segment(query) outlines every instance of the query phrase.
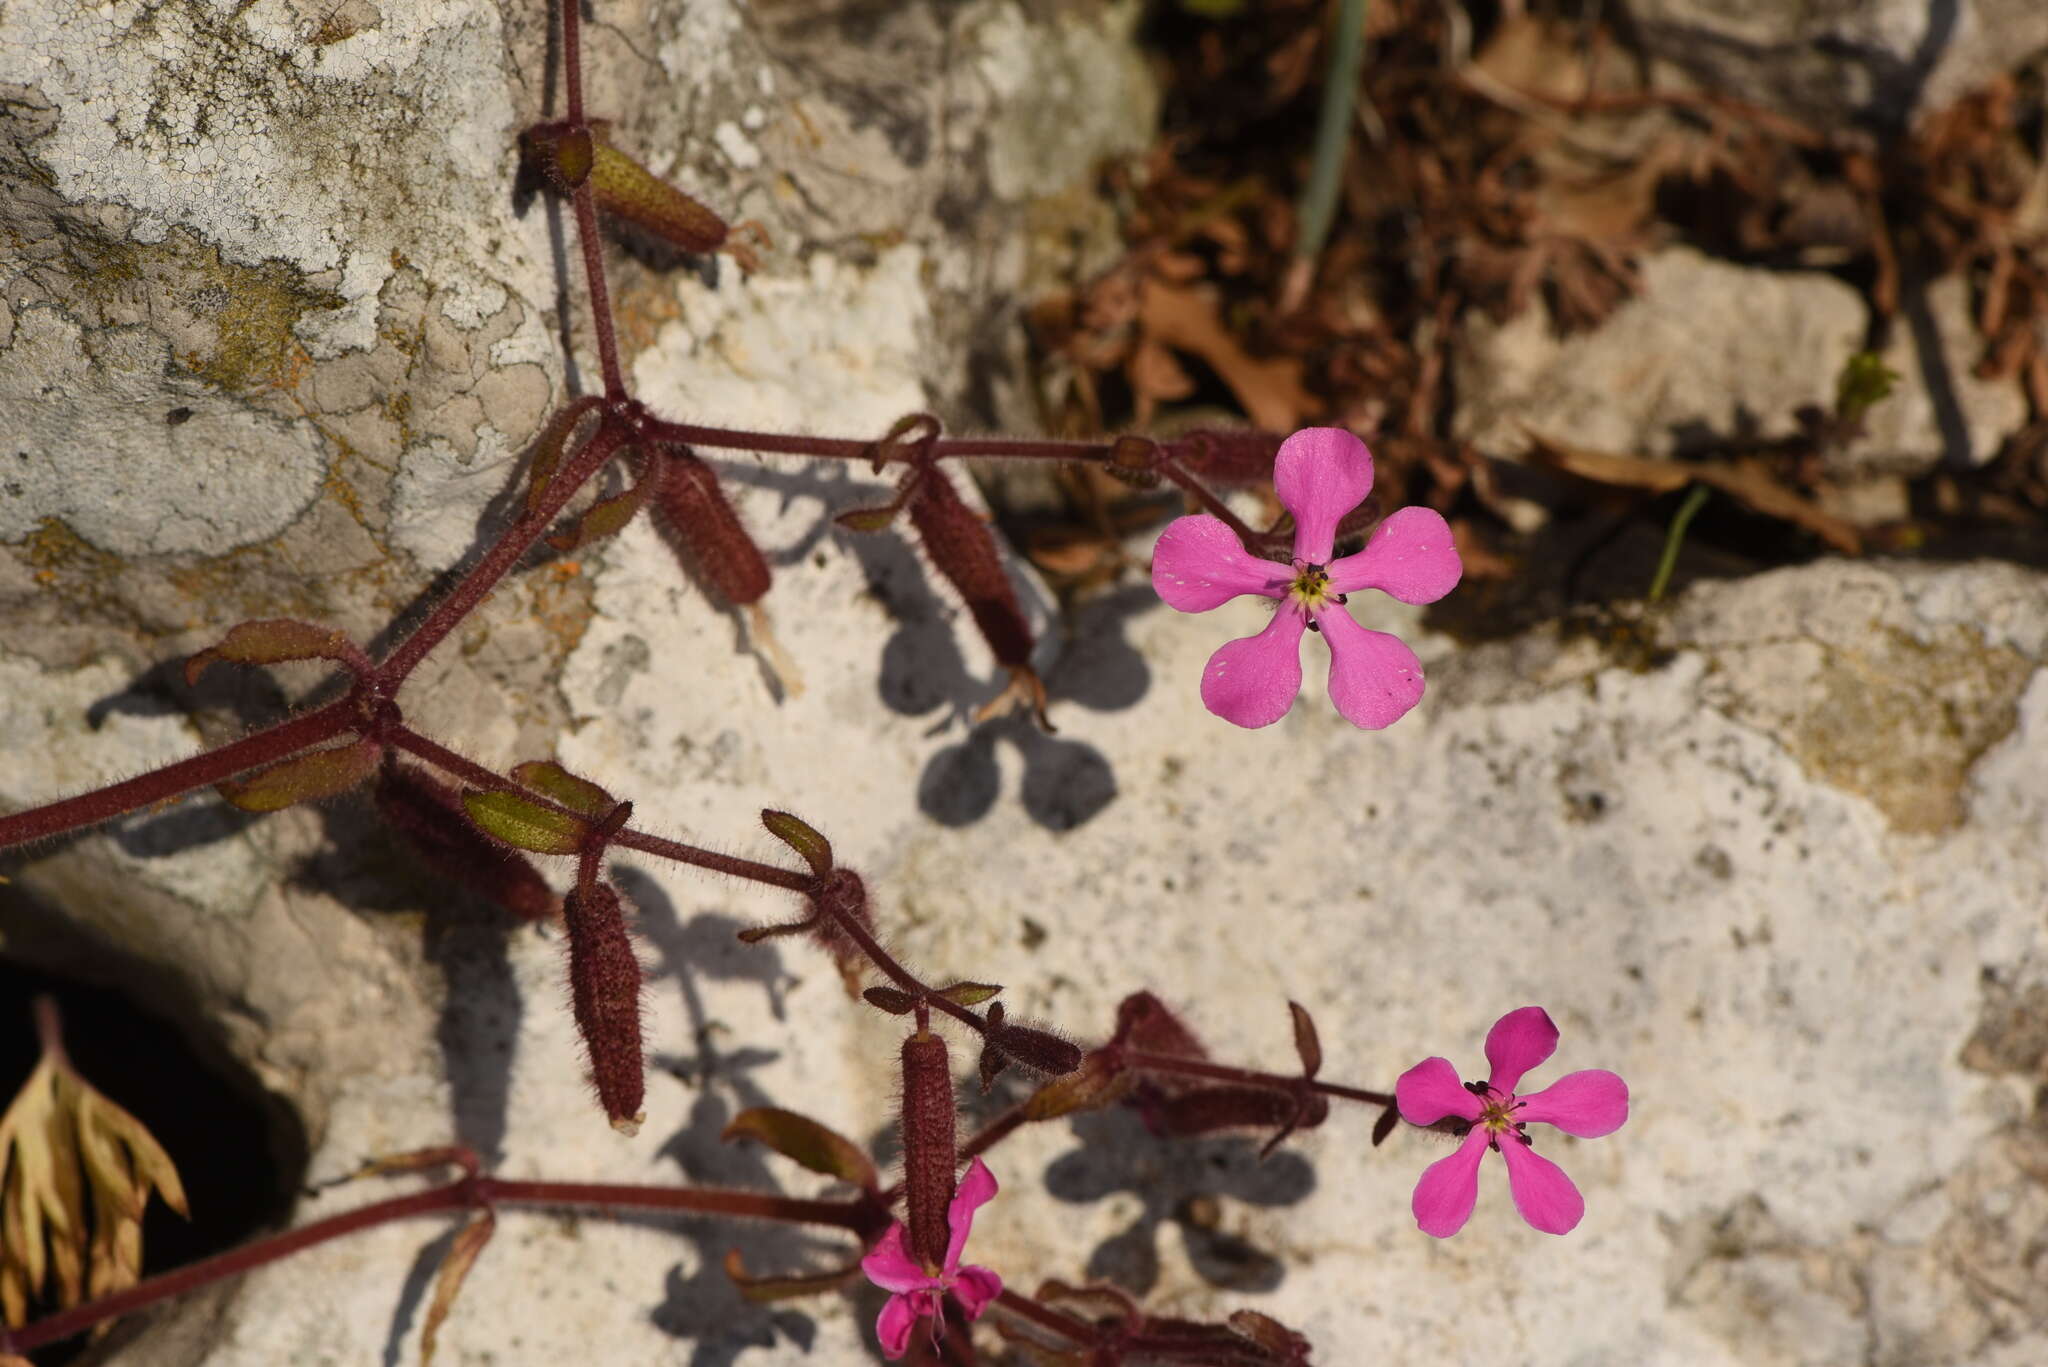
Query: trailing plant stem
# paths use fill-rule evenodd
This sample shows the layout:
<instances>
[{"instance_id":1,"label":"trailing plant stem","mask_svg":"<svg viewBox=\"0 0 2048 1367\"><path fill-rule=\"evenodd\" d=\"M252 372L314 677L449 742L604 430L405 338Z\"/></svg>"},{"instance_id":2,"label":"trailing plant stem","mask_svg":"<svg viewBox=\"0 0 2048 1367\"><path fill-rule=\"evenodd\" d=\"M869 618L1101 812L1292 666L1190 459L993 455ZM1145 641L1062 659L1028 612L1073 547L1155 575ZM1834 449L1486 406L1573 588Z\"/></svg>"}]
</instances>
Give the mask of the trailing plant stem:
<instances>
[{"instance_id":1,"label":"trailing plant stem","mask_svg":"<svg viewBox=\"0 0 2048 1367\"><path fill-rule=\"evenodd\" d=\"M0 817L0 850L102 823L136 809L169 800L276 761L354 728L361 719L349 697L287 720L222 747L112 785L40 807Z\"/></svg>"},{"instance_id":2,"label":"trailing plant stem","mask_svg":"<svg viewBox=\"0 0 2048 1367\"><path fill-rule=\"evenodd\" d=\"M828 1226L863 1235L877 1218L866 1202L805 1200L761 1193L643 1185L508 1180L479 1175L465 1177L427 1190L374 1203L234 1249L145 1280L128 1289L39 1320L11 1333L0 1328L0 1353L23 1354L99 1324L218 1281L247 1272L334 1239L406 1218L474 1208L578 1206L609 1212L686 1212Z\"/></svg>"}]
</instances>

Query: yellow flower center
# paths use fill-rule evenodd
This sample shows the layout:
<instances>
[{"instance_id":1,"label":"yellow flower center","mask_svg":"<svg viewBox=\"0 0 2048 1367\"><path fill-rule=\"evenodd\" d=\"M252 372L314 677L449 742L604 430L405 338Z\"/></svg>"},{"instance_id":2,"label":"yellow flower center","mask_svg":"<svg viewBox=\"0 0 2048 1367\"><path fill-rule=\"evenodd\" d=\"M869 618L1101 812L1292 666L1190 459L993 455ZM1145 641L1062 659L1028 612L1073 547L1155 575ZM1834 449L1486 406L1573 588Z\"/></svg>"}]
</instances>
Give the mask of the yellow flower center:
<instances>
[{"instance_id":1,"label":"yellow flower center","mask_svg":"<svg viewBox=\"0 0 2048 1367\"><path fill-rule=\"evenodd\" d=\"M1312 616L1333 602L1343 602L1343 596L1332 592L1330 577L1325 566L1318 564L1307 564L1297 561L1294 566L1296 573L1287 590L1287 596Z\"/></svg>"}]
</instances>

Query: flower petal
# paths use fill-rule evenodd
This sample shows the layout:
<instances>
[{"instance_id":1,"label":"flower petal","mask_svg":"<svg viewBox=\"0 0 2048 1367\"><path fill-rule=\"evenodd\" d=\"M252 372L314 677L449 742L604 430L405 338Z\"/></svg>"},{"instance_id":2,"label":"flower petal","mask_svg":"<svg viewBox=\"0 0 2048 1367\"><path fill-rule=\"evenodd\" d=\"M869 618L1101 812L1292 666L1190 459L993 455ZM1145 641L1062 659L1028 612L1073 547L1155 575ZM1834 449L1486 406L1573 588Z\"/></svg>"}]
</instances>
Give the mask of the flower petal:
<instances>
[{"instance_id":1,"label":"flower petal","mask_svg":"<svg viewBox=\"0 0 2048 1367\"><path fill-rule=\"evenodd\" d=\"M1468 1220L1476 1203L1478 1165L1488 1147L1488 1133L1481 1128L1469 1133L1457 1152L1432 1164L1422 1175L1414 1191L1411 1208L1420 1228L1434 1237L1445 1238L1457 1233Z\"/></svg>"},{"instance_id":2,"label":"flower petal","mask_svg":"<svg viewBox=\"0 0 2048 1367\"><path fill-rule=\"evenodd\" d=\"M1154 551L1152 578L1156 593L1170 606L1183 612L1204 612L1245 593L1281 597L1292 578L1288 568L1246 552L1234 531L1217 517L1201 515L1178 518L1161 534Z\"/></svg>"},{"instance_id":3,"label":"flower petal","mask_svg":"<svg viewBox=\"0 0 2048 1367\"><path fill-rule=\"evenodd\" d=\"M998 1184L981 1158L976 1156L959 1182L948 1209L949 1240L943 1266L948 1276L958 1269L960 1259L971 1230L975 1211L992 1199L998 1190Z\"/></svg>"},{"instance_id":4,"label":"flower petal","mask_svg":"<svg viewBox=\"0 0 2048 1367\"><path fill-rule=\"evenodd\" d=\"M1518 1210L1530 1225L1541 1232L1562 1235L1573 1229L1583 1217L1584 1201L1576 1186L1557 1164L1535 1153L1525 1141L1509 1134L1502 1134L1500 1148L1507 1165L1511 1192Z\"/></svg>"},{"instance_id":5,"label":"flower petal","mask_svg":"<svg viewBox=\"0 0 2048 1367\"><path fill-rule=\"evenodd\" d=\"M1396 1082L1397 1104L1402 1118L1412 1124L1426 1126L1448 1116L1476 1121L1482 1109L1479 1099L1462 1086L1452 1065L1442 1057L1431 1057L1407 1070Z\"/></svg>"},{"instance_id":6,"label":"flower petal","mask_svg":"<svg viewBox=\"0 0 2048 1367\"><path fill-rule=\"evenodd\" d=\"M1335 530L1341 518L1365 499L1373 486L1372 458L1364 442L1347 430L1335 428L1310 428L1294 433L1283 442L1275 460L1274 485L1277 496L1296 522L1294 557L1308 563L1327 564L1332 551Z\"/></svg>"},{"instance_id":7,"label":"flower petal","mask_svg":"<svg viewBox=\"0 0 2048 1367\"><path fill-rule=\"evenodd\" d=\"M871 1252L861 1260L862 1271L871 1282L882 1289L898 1294L937 1285L936 1280L914 1259L908 1255L905 1244L906 1230L900 1221L891 1225Z\"/></svg>"},{"instance_id":8,"label":"flower petal","mask_svg":"<svg viewBox=\"0 0 2048 1367\"><path fill-rule=\"evenodd\" d=\"M902 1358L908 1349L912 1332L920 1316L912 1297L898 1294L890 1296L879 1316L876 1325L877 1336L885 1356L892 1361Z\"/></svg>"},{"instance_id":9,"label":"flower petal","mask_svg":"<svg viewBox=\"0 0 2048 1367\"><path fill-rule=\"evenodd\" d=\"M1369 588L1380 589L1404 603L1419 604L1435 602L1455 587L1462 575L1462 564L1446 520L1433 509L1411 505L1397 510L1378 525L1364 550L1333 562L1329 567L1332 589L1341 594Z\"/></svg>"},{"instance_id":10,"label":"flower petal","mask_svg":"<svg viewBox=\"0 0 2048 1367\"><path fill-rule=\"evenodd\" d=\"M1398 720L1418 703L1426 687L1422 666L1412 651L1395 636L1361 627L1342 606L1330 606L1316 615L1317 624L1332 651L1328 688L1333 704L1348 721L1363 729L1381 729Z\"/></svg>"},{"instance_id":11,"label":"flower petal","mask_svg":"<svg viewBox=\"0 0 2048 1367\"><path fill-rule=\"evenodd\" d=\"M951 1286L951 1291L970 1320L977 1319L989 1303L1001 1292L1003 1284L1001 1277L987 1267L969 1266L960 1269Z\"/></svg>"},{"instance_id":12,"label":"flower petal","mask_svg":"<svg viewBox=\"0 0 2048 1367\"><path fill-rule=\"evenodd\" d=\"M1211 656L1202 678L1201 697L1211 712L1243 728L1261 728L1279 720L1290 709L1301 687L1300 641L1308 618L1291 605L1283 605L1266 628L1253 636L1226 643Z\"/></svg>"},{"instance_id":13,"label":"flower petal","mask_svg":"<svg viewBox=\"0 0 2048 1367\"><path fill-rule=\"evenodd\" d=\"M1548 1123L1569 1134L1584 1138L1601 1137L1618 1129L1628 1118L1629 1094L1625 1081L1608 1070L1583 1070L1566 1075L1539 1092L1521 1098L1515 1117L1518 1121Z\"/></svg>"},{"instance_id":14,"label":"flower petal","mask_svg":"<svg viewBox=\"0 0 2048 1367\"><path fill-rule=\"evenodd\" d=\"M1502 1093L1513 1093L1523 1074L1544 1062L1555 1050L1559 1032L1543 1008L1531 1006L1514 1010L1500 1018L1490 1030L1485 1043L1485 1053L1491 1068L1489 1084Z\"/></svg>"}]
</instances>

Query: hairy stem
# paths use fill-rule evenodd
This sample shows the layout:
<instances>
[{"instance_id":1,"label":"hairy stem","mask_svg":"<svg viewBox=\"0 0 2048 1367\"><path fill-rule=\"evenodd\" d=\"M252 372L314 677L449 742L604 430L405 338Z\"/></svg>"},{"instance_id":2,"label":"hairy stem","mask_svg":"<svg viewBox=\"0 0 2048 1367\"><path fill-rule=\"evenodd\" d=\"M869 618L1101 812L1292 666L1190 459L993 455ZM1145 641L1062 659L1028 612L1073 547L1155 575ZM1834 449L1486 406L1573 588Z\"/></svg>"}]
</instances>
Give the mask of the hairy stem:
<instances>
[{"instance_id":1,"label":"hairy stem","mask_svg":"<svg viewBox=\"0 0 2048 1367\"><path fill-rule=\"evenodd\" d=\"M275 725L220 748L113 785L0 818L0 850L92 826L137 809L175 798L281 759L353 728L358 719L351 699L343 699Z\"/></svg>"},{"instance_id":2,"label":"hairy stem","mask_svg":"<svg viewBox=\"0 0 2048 1367\"><path fill-rule=\"evenodd\" d=\"M389 655L379 668L379 674L393 690L414 670L425 656L480 604L561 512L575 492L625 443L628 432L609 423L598 430L550 482L539 505L512 525L447 597L437 604L426 620Z\"/></svg>"},{"instance_id":3,"label":"hairy stem","mask_svg":"<svg viewBox=\"0 0 2048 1367\"><path fill-rule=\"evenodd\" d=\"M101 1323L224 1279L247 1272L337 1238L406 1218L478 1207L584 1207L610 1214L684 1212L827 1226L862 1235L875 1221L875 1214L863 1201L804 1200L760 1193L642 1185L509 1180L476 1175L426 1190L381 1201L263 1239L145 1280L126 1290L42 1319L11 1333L0 1331L0 1352L23 1354Z\"/></svg>"}]
</instances>

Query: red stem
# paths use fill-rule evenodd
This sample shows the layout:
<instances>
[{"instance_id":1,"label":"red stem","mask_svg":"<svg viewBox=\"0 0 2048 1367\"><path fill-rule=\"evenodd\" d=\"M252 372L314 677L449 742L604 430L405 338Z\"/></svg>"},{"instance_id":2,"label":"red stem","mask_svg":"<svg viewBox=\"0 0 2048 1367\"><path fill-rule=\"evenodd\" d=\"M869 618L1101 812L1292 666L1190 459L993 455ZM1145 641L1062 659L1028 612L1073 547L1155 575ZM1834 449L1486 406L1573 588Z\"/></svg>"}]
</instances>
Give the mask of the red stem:
<instances>
[{"instance_id":1,"label":"red stem","mask_svg":"<svg viewBox=\"0 0 2048 1367\"><path fill-rule=\"evenodd\" d=\"M813 876L734 856L730 856L634 830L628 829L619 832L611 841L614 847L631 849L719 873L796 892L808 892L814 881Z\"/></svg>"},{"instance_id":2,"label":"red stem","mask_svg":"<svg viewBox=\"0 0 2048 1367\"><path fill-rule=\"evenodd\" d=\"M563 13L563 52L565 83L566 118L572 126L582 126L585 118L583 99L580 45L580 0L556 0Z\"/></svg>"},{"instance_id":3,"label":"red stem","mask_svg":"<svg viewBox=\"0 0 2048 1367\"><path fill-rule=\"evenodd\" d=\"M623 828L607 840L608 846L631 849L713 871L795 892L808 892L814 881L813 876ZM537 805L565 815L583 816L541 794L535 793L401 724L383 738L391 744L468 783L483 789L513 788Z\"/></svg>"},{"instance_id":4,"label":"red stem","mask_svg":"<svg viewBox=\"0 0 2048 1367\"><path fill-rule=\"evenodd\" d=\"M351 698L344 698L311 712L296 716L225 746L109 786L29 810L0 817L0 850L94 825L154 803L166 801L284 758L353 728L358 717Z\"/></svg>"},{"instance_id":5,"label":"red stem","mask_svg":"<svg viewBox=\"0 0 2048 1367\"><path fill-rule=\"evenodd\" d=\"M587 181L575 188L573 196L581 253L583 260L601 369L607 401L623 403L628 397L619 361L616 338L598 234L598 222L593 189Z\"/></svg>"},{"instance_id":6,"label":"red stem","mask_svg":"<svg viewBox=\"0 0 2048 1367\"><path fill-rule=\"evenodd\" d=\"M626 440L628 432L608 423L600 427L548 485L539 505L516 521L412 635L398 645L379 667L379 675L394 692L424 657L482 602L560 513L574 494Z\"/></svg>"},{"instance_id":7,"label":"red stem","mask_svg":"<svg viewBox=\"0 0 2048 1367\"><path fill-rule=\"evenodd\" d=\"M682 445L796 455L825 459L872 460L877 452L878 442L790 433L773 433L697 425L652 419L647 427L656 440ZM890 463L911 464L925 458L922 453L928 450L932 458L988 458L1099 461L1108 459L1114 448L1108 443L1001 437L939 437L927 443L902 447L884 455Z\"/></svg>"},{"instance_id":8,"label":"red stem","mask_svg":"<svg viewBox=\"0 0 2048 1367\"><path fill-rule=\"evenodd\" d=\"M830 1226L860 1234L873 1218L863 1203L805 1200L758 1193L655 1186L508 1180L489 1177L466 1177L441 1186L372 1204L263 1239L142 1281L128 1289L48 1317L11 1333L0 1329L0 1352L22 1354L99 1324L231 1276L242 1274L325 1242L400 1219L479 1206L584 1206L609 1212L678 1211Z\"/></svg>"},{"instance_id":9,"label":"red stem","mask_svg":"<svg viewBox=\"0 0 2048 1367\"><path fill-rule=\"evenodd\" d=\"M1167 457L1160 461L1158 467L1165 477L1193 496L1207 512L1221 520L1239 537L1241 543L1249 547L1257 540L1257 535L1223 503L1195 478L1180 467L1175 459Z\"/></svg>"}]
</instances>

